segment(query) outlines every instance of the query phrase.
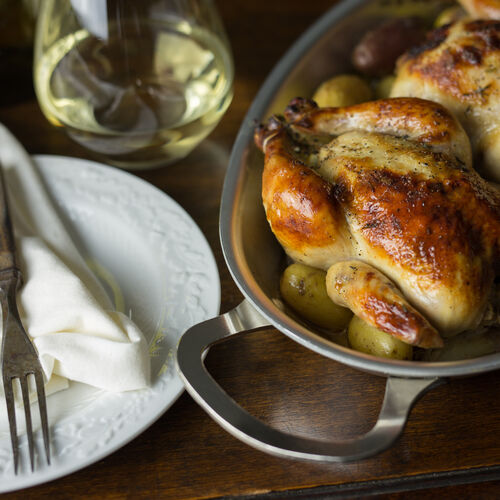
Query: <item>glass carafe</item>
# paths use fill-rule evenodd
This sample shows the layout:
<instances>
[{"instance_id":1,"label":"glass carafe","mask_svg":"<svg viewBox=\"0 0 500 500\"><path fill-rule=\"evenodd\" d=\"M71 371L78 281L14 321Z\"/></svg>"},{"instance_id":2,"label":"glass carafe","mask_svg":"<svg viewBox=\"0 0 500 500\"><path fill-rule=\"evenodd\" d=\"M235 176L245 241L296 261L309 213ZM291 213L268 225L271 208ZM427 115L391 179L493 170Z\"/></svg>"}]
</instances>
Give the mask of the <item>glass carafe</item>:
<instances>
[{"instance_id":1,"label":"glass carafe","mask_svg":"<svg viewBox=\"0 0 500 500\"><path fill-rule=\"evenodd\" d=\"M35 39L34 82L39 103L44 114L55 126L64 128L70 137L102 159L119 166L131 169L149 168L167 164L186 156L217 124L229 105L232 97L233 67L232 54L219 16L212 0L44 0L39 13Z\"/></svg>"}]
</instances>

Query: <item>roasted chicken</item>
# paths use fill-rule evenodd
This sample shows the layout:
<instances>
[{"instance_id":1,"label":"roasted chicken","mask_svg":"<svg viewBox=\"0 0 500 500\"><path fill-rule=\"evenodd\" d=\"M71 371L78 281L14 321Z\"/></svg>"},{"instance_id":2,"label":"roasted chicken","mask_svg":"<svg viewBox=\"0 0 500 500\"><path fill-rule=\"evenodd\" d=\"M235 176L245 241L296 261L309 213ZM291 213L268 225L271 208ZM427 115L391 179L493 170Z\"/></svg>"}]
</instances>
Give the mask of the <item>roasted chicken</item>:
<instances>
[{"instance_id":1,"label":"roasted chicken","mask_svg":"<svg viewBox=\"0 0 500 500\"><path fill-rule=\"evenodd\" d=\"M500 183L500 22L492 20L471 20L464 19L431 32L425 43L410 50L398 61L396 78L390 97L408 96L419 97L441 103L457 117L470 138L475 158L476 169L485 177ZM500 13L500 2L485 1L464 1L470 8L484 6L496 7Z\"/></svg>"},{"instance_id":2,"label":"roasted chicken","mask_svg":"<svg viewBox=\"0 0 500 500\"><path fill-rule=\"evenodd\" d=\"M289 257L295 261L326 270L328 294L334 302L349 308L368 323L410 344L430 348L442 346L442 338L477 326L481 322L493 284L500 247L500 198L498 193L472 169L472 159L469 140L459 122L440 104L416 98L400 98L375 101L342 108L320 108L312 101L297 98L289 104L284 117L273 117L255 130L255 142L265 154L262 182L262 197L267 219L272 230Z\"/></svg>"}]
</instances>

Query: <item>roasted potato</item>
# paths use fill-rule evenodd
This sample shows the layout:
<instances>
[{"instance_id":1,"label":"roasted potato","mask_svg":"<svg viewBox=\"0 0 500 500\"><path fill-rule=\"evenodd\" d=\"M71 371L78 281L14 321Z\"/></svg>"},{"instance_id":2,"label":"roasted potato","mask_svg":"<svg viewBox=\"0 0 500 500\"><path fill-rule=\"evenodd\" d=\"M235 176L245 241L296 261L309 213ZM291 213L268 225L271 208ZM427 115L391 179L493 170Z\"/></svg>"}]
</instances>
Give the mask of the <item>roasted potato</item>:
<instances>
[{"instance_id":1,"label":"roasted potato","mask_svg":"<svg viewBox=\"0 0 500 500\"><path fill-rule=\"evenodd\" d=\"M457 6L450 7L444 10L439 14L434 22L434 27L438 28L439 27L455 22L464 17L466 14L462 7L457 5Z\"/></svg>"},{"instance_id":2,"label":"roasted potato","mask_svg":"<svg viewBox=\"0 0 500 500\"><path fill-rule=\"evenodd\" d=\"M411 360L413 356L413 349L411 345L407 344L383 331L370 325L360 318L354 315L348 327L348 338L350 346L355 350L375 356L379 357L403 360Z\"/></svg>"},{"instance_id":3,"label":"roasted potato","mask_svg":"<svg viewBox=\"0 0 500 500\"><path fill-rule=\"evenodd\" d=\"M395 76L389 75L382 78L376 83L375 88L375 95L377 99L384 99L389 97L393 85L395 80Z\"/></svg>"},{"instance_id":4,"label":"roasted potato","mask_svg":"<svg viewBox=\"0 0 500 500\"><path fill-rule=\"evenodd\" d=\"M425 32L420 22L417 18L410 17L408 18L397 18L386 21L377 27L367 32L355 47L352 54L352 63L362 74L370 76L382 76L393 72L397 58L409 49L423 41L425 37Z\"/></svg>"},{"instance_id":5,"label":"roasted potato","mask_svg":"<svg viewBox=\"0 0 500 500\"><path fill-rule=\"evenodd\" d=\"M285 302L303 318L318 326L329 330L336 331L341 330L346 327L353 315L350 310L337 305L328 297L326 290L326 273L321 270L301 264L296 263L287 267L282 276L280 283L280 288L281 294Z\"/></svg>"},{"instance_id":6,"label":"roasted potato","mask_svg":"<svg viewBox=\"0 0 500 500\"><path fill-rule=\"evenodd\" d=\"M345 74L336 76L322 83L313 95L313 100L321 107L338 107L352 105L372 100L372 91L368 83L358 76Z\"/></svg>"}]
</instances>

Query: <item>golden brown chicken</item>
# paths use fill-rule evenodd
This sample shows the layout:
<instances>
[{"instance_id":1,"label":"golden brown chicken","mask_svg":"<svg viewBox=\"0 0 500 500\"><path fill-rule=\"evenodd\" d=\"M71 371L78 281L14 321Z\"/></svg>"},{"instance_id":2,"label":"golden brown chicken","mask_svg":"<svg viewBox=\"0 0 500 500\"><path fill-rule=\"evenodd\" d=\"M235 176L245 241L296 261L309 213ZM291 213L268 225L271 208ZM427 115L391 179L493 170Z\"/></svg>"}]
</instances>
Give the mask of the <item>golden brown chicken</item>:
<instances>
[{"instance_id":1,"label":"golden brown chicken","mask_svg":"<svg viewBox=\"0 0 500 500\"><path fill-rule=\"evenodd\" d=\"M470 145L464 130L453 116L439 104L415 98L383 99L343 108L319 108L311 101L296 98L286 110L284 118L272 117L267 124L256 129L255 142L265 154L262 195L267 218L272 230L288 255L296 261L327 270L327 290L333 301L349 308L368 323L411 344L427 348L442 346L441 334L447 337L480 324L491 291L500 249L500 197L471 167Z\"/></svg>"},{"instance_id":2,"label":"golden brown chicken","mask_svg":"<svg viewBox=\"0 0 500 500\"><path fill-rule=\"evenodd\" d=\"M419 97L441 103L458 118L469 136L476 159L475 164L478 171L487 178L499 182L500 178L500 22L491 20L479 20L473 21L465 19L438 29L430 33L427 42L409 51L398 62L397 75L390 97L406 96ZM469 4L480 4L480 2L465 2Z\"/></svg>"}]
</instances>

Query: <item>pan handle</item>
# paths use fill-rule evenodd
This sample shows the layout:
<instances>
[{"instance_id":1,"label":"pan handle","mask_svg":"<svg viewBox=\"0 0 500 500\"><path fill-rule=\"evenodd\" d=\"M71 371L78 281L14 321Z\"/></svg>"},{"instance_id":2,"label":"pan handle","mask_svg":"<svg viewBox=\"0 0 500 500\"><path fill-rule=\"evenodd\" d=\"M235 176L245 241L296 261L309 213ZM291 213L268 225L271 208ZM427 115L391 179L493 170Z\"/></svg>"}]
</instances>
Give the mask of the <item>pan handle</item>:
<instances>
[{"instance_id":1,"label":"pan handle","mask_svg":"<svg viewBox=\"0 0 500 500\"><path fill-rule=\"evenodd\" d=\"M230 433L247 444L267 453L290 458L328 462L346 462L368 457L387 449L402 433L412 406L421 395L441 382L440 378L424 379L409 379L388 377L385 395L378 419L374 427L367 433L353 439L333 441L322 441L288 434L270 427L251 415L228 396L210 375L203 364L203 357L211 346L231 336L270 326L269 322L260 315L245 299L241 304L234 309L222 315L196 325L187 330L179 342L177 353L177 367L189 393L211 417Z\"/></svg>"}]
</instances>

